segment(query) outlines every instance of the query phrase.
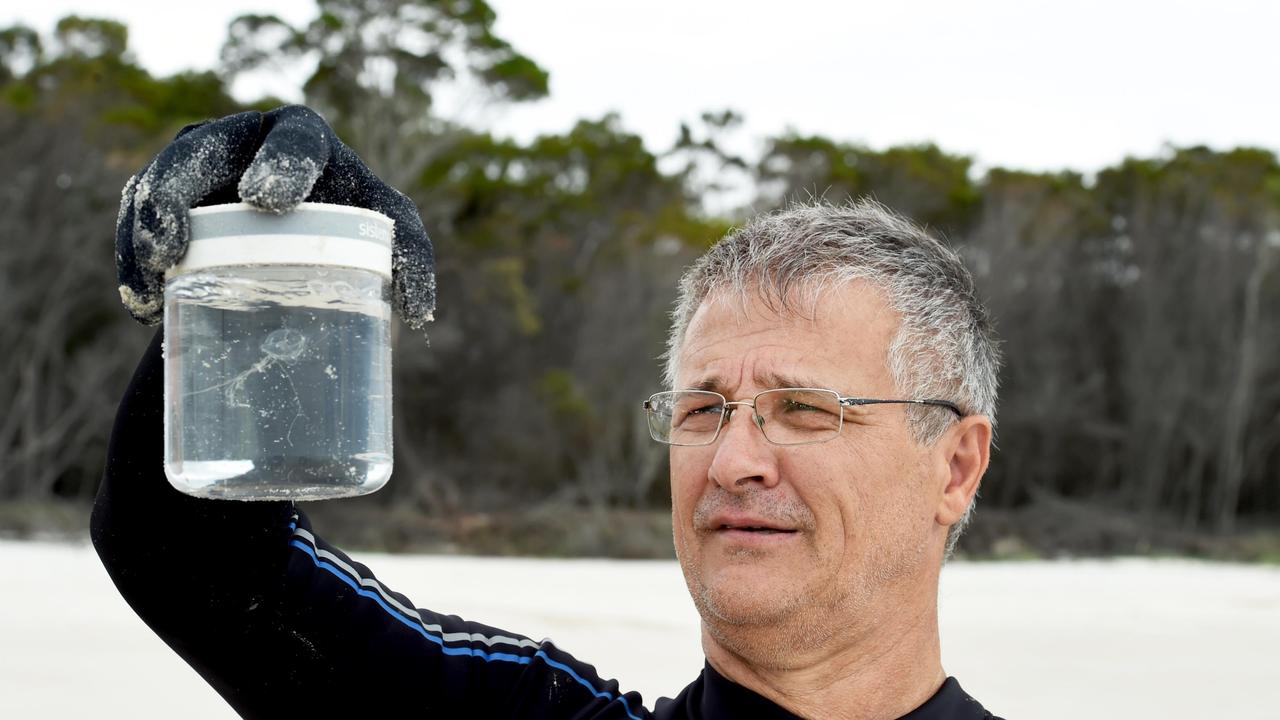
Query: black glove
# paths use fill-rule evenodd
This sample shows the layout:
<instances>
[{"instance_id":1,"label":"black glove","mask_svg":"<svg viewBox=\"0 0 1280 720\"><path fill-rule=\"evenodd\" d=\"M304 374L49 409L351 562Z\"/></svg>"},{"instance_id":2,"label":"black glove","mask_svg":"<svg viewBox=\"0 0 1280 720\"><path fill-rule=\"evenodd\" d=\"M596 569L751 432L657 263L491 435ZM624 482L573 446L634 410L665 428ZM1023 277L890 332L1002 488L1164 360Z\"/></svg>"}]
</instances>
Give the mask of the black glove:
<instances>
[{"instance_id":1,"label":"black glove","mask_svg":"<svg viewBox=\"0 0 1280 720\"><path fill-rule=\"evenodd\" d=\"M395 222L392 262L394 304L402 319L416 330L432 319L435 303L435 265L432 245L412 200L377 178L350 148L341 142L322 117L306 106L285 106L266 113L245 112L184 128L152 161L128 181L123 191L116 229L116 261L122 301L135 318L145 324L157 324L162 320L164 273L184 256L189 242L189 207L243 201L269 212L285 213L304 200L360 207L382 213Z\"/></svg>"}]
</instances>

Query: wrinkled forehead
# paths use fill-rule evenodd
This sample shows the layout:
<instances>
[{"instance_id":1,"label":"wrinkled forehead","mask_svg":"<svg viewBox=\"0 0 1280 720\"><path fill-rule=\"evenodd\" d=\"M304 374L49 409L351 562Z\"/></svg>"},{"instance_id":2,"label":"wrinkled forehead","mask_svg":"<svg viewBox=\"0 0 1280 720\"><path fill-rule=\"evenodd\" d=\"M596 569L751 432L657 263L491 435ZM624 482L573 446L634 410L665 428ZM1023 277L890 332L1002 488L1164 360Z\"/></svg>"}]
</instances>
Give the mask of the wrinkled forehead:
<instances>
[{"instance_id":1,"label":"wrinkled forehead","mask_svg":"<svg viewBox=\"0 0 1280 720\"><path fill-rule=\"evenodd\" d=\"M795 319L813 319L824 305L832 301L832 292L854 283L862 285L865 281L836 282L827 279L817 280L800 279L782 284L771 278L747 280L741 283L727 283L712 287L700 303L698 310L722 305L731 304L745 315L752 312L763 313L780 320Z\"/></svg>"},{"instance_id":2,"label":"wrinkled forehead","mask_svg":"<svg viewBox=\"0 0 1280 720\"><path fill-rule=\"evenodd\" d=\"M727 374L747 373L761 386L829 387L834 383L864 385L887 378L889 350L899 324L899 314L890 308L882 291L872 283L860 280L843 283L790 288L786 298L757 288L714 290L706 296L691 317L676 362L676 384L685 387L704 384Z\"/></svg>"},{"instance_id":3,"label":"wrinkled forehead","mask_svg":"<svg viewBox=\"0 0 1280 720\"><path fill-rule=\"evenodd\" d=\"M686 335L698 325L700 331L726 324L739 325L749 323L802 326L806 324L827 327L845 322L864 325L874 321L891 324L896 331L901 315L889 305L887 293L877 284L861 278L839 281L828 280L798 281L783 287L766 283L713 287L703 298L689 320Z\"/></svg>"}]
</instances>

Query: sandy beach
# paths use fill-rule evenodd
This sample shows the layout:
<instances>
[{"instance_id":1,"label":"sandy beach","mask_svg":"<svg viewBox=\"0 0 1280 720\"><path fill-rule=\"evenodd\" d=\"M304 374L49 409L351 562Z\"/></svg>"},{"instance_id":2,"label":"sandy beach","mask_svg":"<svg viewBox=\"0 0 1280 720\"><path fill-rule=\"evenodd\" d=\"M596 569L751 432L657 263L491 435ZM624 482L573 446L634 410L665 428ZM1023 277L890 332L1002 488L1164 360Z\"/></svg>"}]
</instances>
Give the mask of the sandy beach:
<instances>
[{"instance_id":1,"label":"sandy beach","mask_svg":"<svg viewBox=\"0 0 1280 720\"><path fill-rule=\"evenodd\" d=\"M1124 718L1277 718L1280 706L1280 567L1221 564L1181 560L1122 559L1110 561L951 562L943 571L940 613L944 667L992 711L1009 719ZM0 718L234 718L234 712L149 630L119 597L89 544L0 541L0 557L12 573L0 592ZM385 584L408 595L417 605L451 612L540 639L547 636L626 688L640 691L650 709L656 697L675 695L702 668L697 616L674 561L557 560L356 554ZM524 589L519 595L508 592L513 581Z\"/></svg>"}]
</instances>

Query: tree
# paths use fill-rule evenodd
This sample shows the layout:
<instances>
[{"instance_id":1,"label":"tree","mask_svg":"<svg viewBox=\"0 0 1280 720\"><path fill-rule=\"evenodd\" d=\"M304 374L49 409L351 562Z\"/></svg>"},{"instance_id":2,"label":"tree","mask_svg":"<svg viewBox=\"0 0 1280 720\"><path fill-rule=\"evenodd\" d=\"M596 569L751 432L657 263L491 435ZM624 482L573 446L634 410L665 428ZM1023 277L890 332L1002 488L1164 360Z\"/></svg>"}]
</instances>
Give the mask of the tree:
<instances>
[{"instance_id":1,"label":"tree","mask_svg":"<svg viewBox=\"0 0 1280 720\"><path fill-rule=\"evenodd\" d=\"M973 161L967 157L950 155L931 144L895 147L879 152L857 145L837 142L821 137L790 134L770 139L766 151L756 167L761 190L760 208L773 207L791 197L809 195L837 200L848 197L871 196L909 217L947 233L966 229L981 196L969 175Z\"/></svg>"},{"instance_id":2,"label":"tree","mask_svg":"<svg viewBox=\"0 0 1280 720\"><path fill-rule=\"evenodd\" d=\"M1098 194L1120 229L1126 267L1125 320L1132 330L1125 338L1123 390L1129 398L1126 421L1130 435L1126 473L1138 495L1138 506L1147 517L1172 506L1181 509L1186 524L1194 528L1204 519L1224 533L1233 529L1241 489L1247 485L1252 471L1259 482L1266 477L1265 469L1250 469L1245 463L1256 437L1250 431L1260 407L1277 408L1277 397L1258 397L1262 346L1274 344L1277 324L1262 321L1271 314L1260 301L1266 290L1273 251L1268 241L1280 226L1280 168L1271 152L1242 149L1220 154L1204 148L1187 148L1160 160L1132 160L1099 175Z\"/></svg>"},{"instance_id":3,"label":"tree","mask_svg":"<svg viewBox=\"0 0 1280 720\"><path fill-rule=\"evenodd\" d=\"M0 422L0 497L10 500L59 498L85 500L94 493L115 405L150 332L133 324L119 309L110 248L120 188L129 175L157 150L166 137L188 122L237 108L211 73L154 78L131 61L123 24L75 16L61 19L49 43L22 25L0 30L0 177L5 178L0 197L0 235L9 239L0 248L0 301L12 320L0 327L0 340L8 350L0 360L0 386L9 389L9 411Z\"/></svg>"},{"instance_id":4,"label":"tree","mask_svg":"<svg viewBox=\"0 0 1280 720\"><path fill-rule=\"evenodd\" d=\"M450 125L437 113L435 97L446 84L477 89L498 102L522 101L547 95L548 73L493 32L495 13L484 0L318 0L319 15L304 27L294 27L273 15L243 15L232 21L222 53L223 74L230 80L243 73L283 64L304 63L313 68L303 88L306 102L328 118L340 135L360 152L372 169L395 187L407 187L416 173L452 136Z\"/></svg>"}]
</instances>

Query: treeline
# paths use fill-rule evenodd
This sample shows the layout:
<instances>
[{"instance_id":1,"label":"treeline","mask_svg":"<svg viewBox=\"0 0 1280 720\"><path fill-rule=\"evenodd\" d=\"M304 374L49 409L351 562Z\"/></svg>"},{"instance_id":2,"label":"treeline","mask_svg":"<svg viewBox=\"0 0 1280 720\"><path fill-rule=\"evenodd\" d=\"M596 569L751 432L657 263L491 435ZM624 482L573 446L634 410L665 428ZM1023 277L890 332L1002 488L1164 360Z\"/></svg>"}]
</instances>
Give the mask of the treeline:
<instances>
[{"instance_id":1,"label":"treeline","mask_svg":"<svg viewBox=\"0 0 1280 720\"><path fill-rule=\"evenodd\" d=\"M676 145L655 153L613 116L583 121L567 132L521 143L451 123L431 103L444 83L463 84L497 105L546 95L547 72L493 33L493 12L483 3L380 3L377 16L355 0L328 1L314 23L294 28L271 16L243 16L231 25L220 68L158 78L131 61L125 26L106 20L66 17L49 37L21 25L0 30L0 293L8 321L0 325L0 385L10 408L0 419L0 504L89 500L95 491L116 402L151 331L134 325L116 299L111 239L120 188L183 124L243 109L227 92L236 77L294 61L312 64L304 95L379 174L414 198L438 247L440 309L426 336L399 328L395 358L396 471L386 490L343 506L369 517L427 518L449 523L501 511L527 517L653 517L667 506L665 450L647 439L639 402L656 389L669 306L681 268L749 210L711 218L701 200L728 176L756 188L751 213L797 198L872 196L938 230L964 251L998 323L1005 351L997 445L969 547L979 550L1007 533L1043 548L1063 544L1086 551L1128 551L1278 524L1280 501L1280 165L1268 149L1173 148L1159 157L1125 160L1088 178L1073 173L975 172L972 160L926 145L875 150L834 139L791 134L770 138L763 158L746 160L723 152L720 141L741 119L729 112L706 113L684 128Z\"/></svg>"}]
</instances>

